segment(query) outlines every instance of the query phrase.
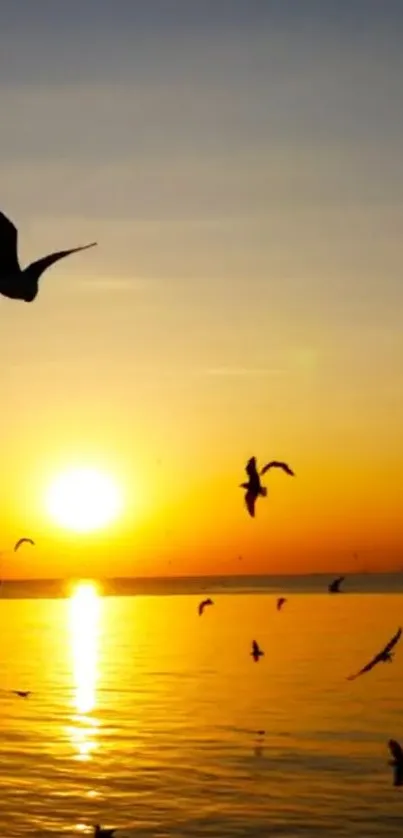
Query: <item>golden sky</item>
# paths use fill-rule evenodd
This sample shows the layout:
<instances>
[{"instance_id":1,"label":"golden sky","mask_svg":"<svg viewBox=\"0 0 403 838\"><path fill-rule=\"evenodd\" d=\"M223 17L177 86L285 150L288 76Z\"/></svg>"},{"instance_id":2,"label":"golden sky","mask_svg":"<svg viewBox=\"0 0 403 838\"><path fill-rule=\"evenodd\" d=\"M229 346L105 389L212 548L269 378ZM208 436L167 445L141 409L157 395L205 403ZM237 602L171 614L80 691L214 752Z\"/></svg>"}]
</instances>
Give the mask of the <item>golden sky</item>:
<instances>
[{"instance_id":1,"label":"golden sky","mask_svg":"<svg viewBox=\"0 0 403 838\"><path fill-rule=\"evenodd\" d=\"M57 14L42 0L33 5L21 0L19 11L8 1L0 37L2 134L0 156L1 208L19 227L22 264L51 251L96 241L99 247L60 263L45 274L37 300L30 305L1 298L0 363L2 410L0 415L2 572L5 576L49 576L90 572L104 575L233 572L299 572L355 568L357 551L361 568L389 569L403 565L400 480L403 463L402 198L401 7L374 3L303 3L304 12L288 3L225 2L191 7L183 2L139 4L57 4ZM97 536L68 535L48 519L43 498L48 482L72 464L93 466L113 476L124 494L124 515ZM240 488L245 461L253 454L261 461L284 458L297 472L294 481L279 472L266 474L270 497L258 503L256 521L246 516ZM36 551L7 552L19 535L35 537Z\"/></svg>"}]
</instances>

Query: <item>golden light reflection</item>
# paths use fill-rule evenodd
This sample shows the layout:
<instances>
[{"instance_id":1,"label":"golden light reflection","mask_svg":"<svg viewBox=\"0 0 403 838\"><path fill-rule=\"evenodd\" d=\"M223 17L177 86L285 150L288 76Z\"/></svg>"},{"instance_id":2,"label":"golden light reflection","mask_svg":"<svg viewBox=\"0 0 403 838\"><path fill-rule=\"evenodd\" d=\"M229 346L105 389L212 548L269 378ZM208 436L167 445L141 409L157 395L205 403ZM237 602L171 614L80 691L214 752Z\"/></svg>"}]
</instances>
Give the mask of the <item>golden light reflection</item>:
<instances>
[{"instance_id":1,"label":"golden light reflection","mask_svg":"<svg viewBox=\"0 0 403 838\"><path fill-rule=\"evenodd\" d=\"M98 726L98 721L89 715L94 709L96 705L96 695L98 640L100 608L100 599L96 585L92 582L78 583L71 597L69 605L71 647L73 668L73 674L75 686L74 705L77 712L73 719L74 725L71 731L73 741L78 753L78 758L82 760L89 759L91 752L96 746L95 738Z\"/></svg>"}]
</instances>

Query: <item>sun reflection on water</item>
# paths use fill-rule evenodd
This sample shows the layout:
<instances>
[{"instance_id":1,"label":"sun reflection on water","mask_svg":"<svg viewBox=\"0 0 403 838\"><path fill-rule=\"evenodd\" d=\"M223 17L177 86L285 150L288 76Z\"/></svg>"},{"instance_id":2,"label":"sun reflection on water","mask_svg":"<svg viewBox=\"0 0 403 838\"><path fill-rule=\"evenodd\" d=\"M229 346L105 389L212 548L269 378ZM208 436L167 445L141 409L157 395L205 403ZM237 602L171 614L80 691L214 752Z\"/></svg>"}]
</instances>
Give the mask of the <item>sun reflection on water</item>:
<instances>
[{"instance_id":1,"label":"sun reflection on water","mask_svg":"<svg viewBox=\"0 0 403 838\"><path fill-rule=\"evenodd\" d=\"M99 722L90 715L96 705L96 692L98 653L98 639L100 608L101 601L96 585L91 582L77 584L69 603L70 631L70 637L75 690L73 700L76 713L73 718L73 727L71 731L72 740L77 751L77 759L86 760L91 759L91 753L96 746L95 739Z\"/></svg>"}]
</instances>

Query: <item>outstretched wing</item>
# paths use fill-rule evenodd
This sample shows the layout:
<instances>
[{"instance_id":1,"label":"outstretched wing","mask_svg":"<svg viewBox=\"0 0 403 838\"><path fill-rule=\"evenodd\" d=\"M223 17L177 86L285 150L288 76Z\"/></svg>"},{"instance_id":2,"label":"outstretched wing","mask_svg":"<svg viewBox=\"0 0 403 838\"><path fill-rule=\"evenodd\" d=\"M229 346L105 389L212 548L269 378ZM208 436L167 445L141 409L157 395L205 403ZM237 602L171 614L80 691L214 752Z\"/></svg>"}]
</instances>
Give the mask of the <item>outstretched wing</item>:
<instances>
[{"instance_id":1,"label":"outstretched wing","mask_svg":"<svg viewBox=\"0 0 403 838\"><path fill-rule=\"evenodd\" d=\"M44 271L56 262L72 254L91 248L98 243L94 242L87 245L60 251L49 254L30 264L25 270L30 274L38 278L39 278Z\"/></svg>"},{"instance_id":2,"label":"outstretched wing","mask_svg":"<svg viewBox=\"0 0 403 838\"><path fill-rule=\"evenodd\" d=\"M33 540L29 538L23 537L17 541L14 547L14 552L16 552L20 546L24 543L28 543L32 545L33 546L35 546L35 542Z\"/></svg>"},{"instance_id":3,"label":"outstretched wing","mask_svg":"<svg viewBox=\"0 0 403 838\"><path fill-rule=\"evenodd\" d=\"M254 656L258 656L260 651L258 643L254 640L252 642L252 653Z\"/></svg>"},{"instance_id":4,"label":"outstretched wing","mask_svg":"<svg viewBox=\"0 0 403 838\"><path fill-rule=\"evenodd\" d=\"M250 458L246 465L245 469L247 474L250 479L256 478L257 476L256 457L251 457L253 458Z\"/></svg>"},{"instance_id":5,"label":"outstretched wing","mask_svg":"<svg viewBox=\"0 0 403 838\"><path fill-rule=\"evenodd\" d=\"M378 655L375 657L366 665L360 670L356 673L354 675L348 676L347 680L353 680L360 676L361 675L371 670L376 664L380 662L381 658L380 655Z\"/></svg>"},{"instance_id":6,"label":"outstretched wing","mask_svg":"<svg viewBox=\"0 0 403 838\"><path fill-rule=\"evenodd\" d=\"M402 633L402 628L399 627L399 628L395 634L388 643L385 647L380 654L382 655L389 652L396 644L400 638L400 637Z\"/></svg>"},{"instance_id":7,"label":"outstretched wing","mask_svg":"<svg viewBox=\"0 0 403 838\"><path fill-rule=\"evenodd\" d=\"M17 244L18 232L15 226L4 214L0 212L0 276L8 277L18 273L20 269L17 253Z\"/></svg>"},{"instance_id":8,"label":"outstretched wing","mask_svg":"<svg viewBox=\"0 0 403 838\"><path fill-rule=\"evenodd\" d=\"M286 463L279 461L271 461L263 467L260 473L262 475L267 472L271 468L280 468L284 471L291 476L295 476L293 471Z\"/></svg>"},{"instance_id":9,"label":"outstretched wing","mask_svg":"<svg viewBox=\"0 0 403 838\"><path fill-rule=\"evenodd\" d=\"M255 517L255 504L256 498L255 494L251 492L248 490L245 494L245 503L249 513L251 517Z\"/></svg>"}]
</instances>

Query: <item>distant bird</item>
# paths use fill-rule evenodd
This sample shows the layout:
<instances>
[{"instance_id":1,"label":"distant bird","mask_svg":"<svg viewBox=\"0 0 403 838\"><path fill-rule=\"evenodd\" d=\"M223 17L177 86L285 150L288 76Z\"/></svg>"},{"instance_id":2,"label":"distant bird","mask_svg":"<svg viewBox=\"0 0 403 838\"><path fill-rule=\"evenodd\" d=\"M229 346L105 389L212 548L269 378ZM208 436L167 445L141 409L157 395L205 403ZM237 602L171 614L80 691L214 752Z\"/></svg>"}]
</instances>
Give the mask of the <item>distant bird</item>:
<instances>
[{"instance_id":1,"label":"distant bird","mask_svg":"<svg viewBox=\"0 0 403 838\"><path fill-rule=\"evenodd\" d=\"M31 696L31 691L12 690L11 692L17 696L24 699L29 697L30 694Z\"/></svg>"},{"instance_id":2,"label":"distant bird","mask_svg":"<svg viewBox=\"0 0 403 838\"><path fill-rule=\"evenodd\" d=\"M200 617L202 615L205 607L209 605L214 605L213 601L209 598L206 599L202 601L201 601L198 607L198 612Z\"/></svg>"},{"instance_id":3,"label":"distant bird","mask_svg":"<svg viewBox=\"0 0 403 838\"><path fill-rule=\"evenodd\" d=\"M345 577L346 576L340 576L331 582L328 587L328 591L331 593L340 593L340 586L343 581L344 581Z\"/></svg>"},{"instance_id":4,"label":"distant bird","mask_svg":"<svg viewBox=\"0 0 403 838\"><path fill-rule=\"evenodd\" d=\"M280 610L287 601L287 599L283 597L281 597L277 599L277 610Z\"/></svg>"},{"instance_id":5,"label":"distant bird","mask_svg":"<svg viewBox=\"0 0 403 838\"><path fill-rule=\"evenodd\" d=\"M112 838L116 831L116 829L109 829L103 828L98 824L94 826L94 838Z\"/></svg>"},{"instance_id":6,"label":"distant bird","mask_svg":"<svg viewBox=\"0 0 403 838\"><path fill-rule=\"evenodd\" d=\"M294 476L294 473L286 463L278 461L272 461L263 467L260 473L257 471L256 458L252 456L247 463L245 469L248 476L248 482L239 485L246 490L245 497L245 503L251 517L255 517L255 502L259 496L267 497L267 489L263 487L260 480L260 476L267 472L271 468L280 468L285 471L288 475Z\"/></svg>"},{"instance_id":7,"label":"distant bird","mask_svg":"<svg viewBox=\"0 0 403 838\"><path fill-rule=\"evenodd\" d=\"M395 787L403 785L403 751L401 746L396 740L390 739L388 742L388 746L391 753L394 759L388 763L394 768L394 780L393 784Z\"/></svg>"},{"instance_id":8,"label":"distant bird","mask_svg":"<svg viewBox=\"0 0 403 838\"><path fill-rule=\"evenodd\" d=\"M14 552L16 552L23 543L28 543L32 545L33 546L35 546L35 542L30 538L23 537L18 540L14 546Z\"/></svg>"},{"instance_id":9,"label":"distant bird","mask_svg":"<svg viewBox=\"0 0 403 838\"><path fill-rule=\"evenodd\" d=\"M257 662L258 662L260 657L264 655L264 653L260 648L258 644L254 639L252 642L252 650L251 655L256 663Z\"/></svg>"},{"instance_id":10,"label":"distant bird","mask_svg":"<svg viewBox=\"0 0 403 838\"><path fill-rule=\"evenodd\" d=\"M69 255L95 246L96 242L83 246L52 253L30 264L22 270L18 260L17 243L18 231L12 222L0 211L0 293L7 297L31 302L36 298L39 288L39 280L44 271L57 261Z\"/></svg>"},{"instance_id":11,"label":"distant bird","mask_svg":"<svg viewBox=\"0 0 403 838\"><path fill-rule=\"evenodd\" d=\"M400 627L395 634L381 652L376 655L370 662L354 675L348 676L348 680L352 680L356 678L360 675L365 673L369 671L377 664L381 662L392 662L393 658L391 652L392 648L396 645L402 633L402 629Z\"/></svg>"}]
</instances>

